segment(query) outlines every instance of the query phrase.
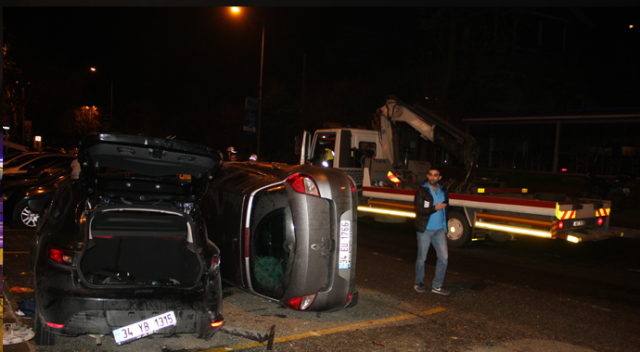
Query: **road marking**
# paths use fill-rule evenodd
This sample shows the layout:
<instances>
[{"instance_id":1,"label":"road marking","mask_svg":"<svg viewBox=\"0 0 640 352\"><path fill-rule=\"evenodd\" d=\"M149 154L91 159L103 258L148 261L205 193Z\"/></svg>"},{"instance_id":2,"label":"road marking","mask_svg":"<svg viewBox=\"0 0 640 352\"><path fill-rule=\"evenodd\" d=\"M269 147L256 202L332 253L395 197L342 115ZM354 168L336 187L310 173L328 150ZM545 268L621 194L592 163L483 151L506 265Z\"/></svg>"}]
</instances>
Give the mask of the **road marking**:
<instances>
[{"instance_id":1,"label":"road marking","mask_svg":"<svg viewBox=\"0 0 640 352\"><path fill-rule=\"evenodd\" d=\"M29 254L29 251L4 251L4 254Z\"/></svg>"},{"instance_id":2,"label":"road marking","mask_svg":"<svg viewBox=\"0 0 640 352\"><path fill-rule=\"evenodd\" d=\"M354 329L362 327L366 327L410 319L418 317L416 314L408 314L410 315L399 316L353 324L339 327L321 330L313 331L306 333L275 338L273 343L278 343L312 337L335 333ZM245 344L220 347L204 351L202 352L222 352L239 350L265 345L269 342L251 342ZM422 315L429 315L447 310L441 307L437 308L431 309L423 312Z\"/></svg>"}]
</instances>

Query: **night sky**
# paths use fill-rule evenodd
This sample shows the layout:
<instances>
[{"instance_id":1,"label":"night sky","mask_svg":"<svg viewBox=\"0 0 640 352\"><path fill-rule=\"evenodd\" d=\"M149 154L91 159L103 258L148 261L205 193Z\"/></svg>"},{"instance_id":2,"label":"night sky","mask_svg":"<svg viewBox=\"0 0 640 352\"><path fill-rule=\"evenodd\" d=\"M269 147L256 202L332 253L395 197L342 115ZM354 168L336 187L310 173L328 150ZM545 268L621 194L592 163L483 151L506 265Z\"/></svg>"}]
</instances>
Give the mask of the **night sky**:
<instances>
[{"instance_id":1,"label":"night sky","mask_svg":"<svg viewBox=\"0 0 640 352\"><path fill-rule=\"evenodd\" d=\"M258 96L262 22L251 17L262 19L265 25L265 49L263 91L265 97L278 93L294 102L302 99L303 74L308 97L326 90L342 96L326 98L325 107L316 100L315 106L330 115L334 112L350 123L361 123L381 105L386 95L393 94L413 104L427 93L407 83L417 53L426 47L420 20L430 14L433 8L389 7L291 7L245 8L245 15L235 16L225 7L3 7L4 41L10 35L12 57L24 72L20 75L37 93L26 109L26 118L33 121L35 134L57 134L66 98L72 96L73 104L109 106L111 77L113 78L114 130L159 135L171 130L181 139L221 149L234 142L248 150L256 147L239 132L224 130L242 128L242 106L245 96ZM596 45L591 49L599 59L608 42L607 36L638 36L638 22L631 35L628 27L640 12L637 8L580 8L599 30L599 38L585 39L585 45ZM342 79L348 81L343 91L336 89ZM265 131L278 131L271 120L271 127L264 125ZM344 108L337 101L349 100L351 104ZM277 136L271 135L262 137L264 143ZM95 74L88 70L93 66L99 70ZM44 92L50 92L50 99L43 98ZM284 111L293 117L298 112ZM561 16L571 17L566 10ZM278 112L272 107L271 117ZM616 65L612 61L602 65ZM630 75L637 78L637 71Z\"/></svg>"}]
</instances>

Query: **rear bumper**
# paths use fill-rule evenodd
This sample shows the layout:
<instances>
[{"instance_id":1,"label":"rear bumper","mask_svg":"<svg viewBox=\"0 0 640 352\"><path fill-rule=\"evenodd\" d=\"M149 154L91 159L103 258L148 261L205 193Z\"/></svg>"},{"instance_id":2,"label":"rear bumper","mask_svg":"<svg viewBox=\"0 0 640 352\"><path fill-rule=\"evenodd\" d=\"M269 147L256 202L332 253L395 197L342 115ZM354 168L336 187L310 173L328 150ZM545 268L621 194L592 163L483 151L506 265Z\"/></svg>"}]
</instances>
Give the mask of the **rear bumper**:
<instances>
[{"instance_id":1,"label":"rear bumper","mask_svg":"<svg viewBox=\"0 0 640 352\"><path fill-rule=\"evenodd\" d=\"M177 325L162 329L160 333L167 335L179 333L203 333L220 329L211 327L212 320L217 321L223 320L222 314L218 312L207 312L204 308L202 302L155 299L157 300L141 299L114 300L84 299L74 297L58 298L57 305L73 312L65 318L60 319L55 312L43 308L41 317L45 323L64 324L63 328L50 328L52 332L68 336L76 336L86 334L111 334L112 330L173 310L177 319Z\"/></svg>"},{"instance_id":2,"label":"rear bumper","mask_svg":"<svg viewBox=\"0 0 640 352\"><path fill-rule=\"evenodd\" d=\"M161 334L168 335L179 333L196 333L201 334L217 331L220 327L212 328L211 323L222 319L221 291L219 291L219 282L212 283L213 287L204 291L167 290L99 289L88 289L75 286L71 283L77 280L77 276L71 274L71 272L49 267L41 267L44 276L36 275L35 297L37 304L37 311L42 322L63 325L59 328L51 327L53 333L69 336L76 336L86 334L111 334L112 330L173 310L177 319L177 325L162 330Z\"/></svg>"}]
</instances>

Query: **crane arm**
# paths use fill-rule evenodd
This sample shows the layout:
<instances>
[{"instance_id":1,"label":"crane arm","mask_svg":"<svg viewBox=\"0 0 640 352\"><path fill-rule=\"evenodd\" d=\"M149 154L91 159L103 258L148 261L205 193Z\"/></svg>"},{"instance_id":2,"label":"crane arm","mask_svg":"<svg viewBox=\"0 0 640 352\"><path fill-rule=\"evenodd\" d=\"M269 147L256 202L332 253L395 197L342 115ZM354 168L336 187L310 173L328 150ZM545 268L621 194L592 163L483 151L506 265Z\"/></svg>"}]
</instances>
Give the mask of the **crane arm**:
<instances>
[{"instance_id":1,"label":"crane arm","mask_svg":"<svg viewBox=\"0 0 640 352\"><path fill-rule=\"evenodd\" d=\"M479 148L474 137L460 130L445 119L420 105L409 106L394 96L388 96L385 104L381 109L381 131L385 131L382 136L384 145L392 146L389 154L394 165L399 165L399 148L397 134L393 134L395 121L403 121L413 127L423 138L432 142L446 151L464 164L467 175L465 181L469 178L479 154Z\"/></svg>"}]
</instances>

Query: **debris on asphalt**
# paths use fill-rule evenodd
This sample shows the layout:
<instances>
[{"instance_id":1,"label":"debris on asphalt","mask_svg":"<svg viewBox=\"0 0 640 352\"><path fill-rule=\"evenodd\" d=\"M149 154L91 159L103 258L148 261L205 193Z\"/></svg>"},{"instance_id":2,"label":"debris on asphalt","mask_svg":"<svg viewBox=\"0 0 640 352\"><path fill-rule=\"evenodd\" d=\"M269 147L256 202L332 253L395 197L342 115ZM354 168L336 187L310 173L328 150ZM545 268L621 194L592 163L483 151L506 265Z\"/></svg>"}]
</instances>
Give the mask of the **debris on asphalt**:
<instances>
[{"instance_id":1,"label":"debris on asphalt","mask_svg":"<svg viewBox=\"0 0 640 352\"><path fill-rule=\"evenodd\" d=\"M15 323L8 323L3 325L3 345L12 345L20 343L25 342L33 338L35 335L33 331L30 327L22 326Z\"/></svg>"}]
</instances>

